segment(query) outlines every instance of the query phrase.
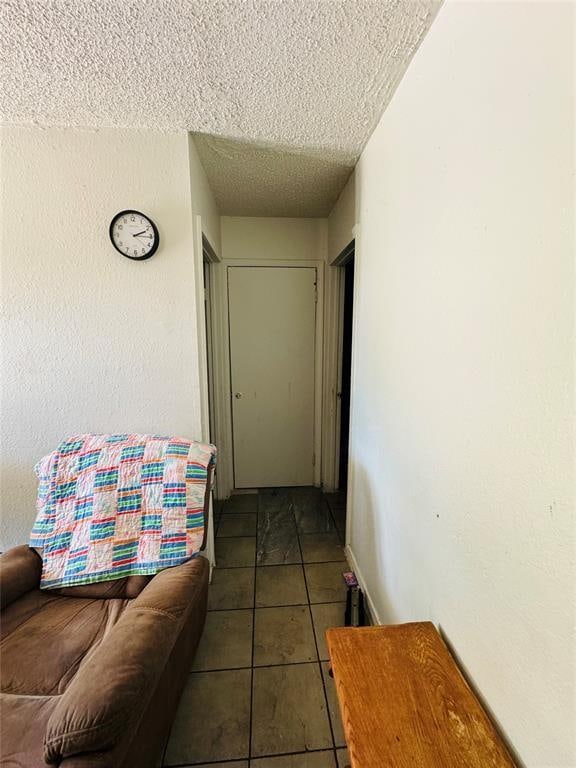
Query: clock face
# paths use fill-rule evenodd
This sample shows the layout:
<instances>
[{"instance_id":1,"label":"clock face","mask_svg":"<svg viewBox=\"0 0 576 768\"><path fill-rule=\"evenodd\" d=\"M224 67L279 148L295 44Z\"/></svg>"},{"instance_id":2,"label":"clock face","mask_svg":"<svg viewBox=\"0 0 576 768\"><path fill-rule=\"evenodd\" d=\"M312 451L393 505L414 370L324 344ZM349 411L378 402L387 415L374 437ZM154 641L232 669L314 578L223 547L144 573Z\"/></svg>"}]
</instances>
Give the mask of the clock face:
<instances>
[{"instance_id":1,"label":"clock face","mask_svg":"<svg viewBox=\"0 0 576 768\"><path fill-rule=\"evenodd\" d=\"M159 243L159 236L157 228L149 218L138 211L127 210L119 213L113 218L109 230L110 238L115 248L123 255L134 260L144 260L150 258L157 250Z\"/></svg>"}]
</instances>

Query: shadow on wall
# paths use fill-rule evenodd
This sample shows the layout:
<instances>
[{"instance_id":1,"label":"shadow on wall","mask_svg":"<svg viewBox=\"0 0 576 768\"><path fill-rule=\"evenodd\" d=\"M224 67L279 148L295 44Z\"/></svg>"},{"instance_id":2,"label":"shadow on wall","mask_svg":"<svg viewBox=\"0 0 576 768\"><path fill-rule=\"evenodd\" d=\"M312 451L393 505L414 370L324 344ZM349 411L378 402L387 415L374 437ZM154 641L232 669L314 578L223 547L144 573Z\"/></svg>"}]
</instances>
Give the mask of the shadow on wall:
<instances>
[{"instance_id":1,"label":"shadow on wall","mask_svg":"<svg viewBox=\"0 0 576 768\"><path fill-rule=\"evenodd\" d=\"M386 535L382 515L378 515L377 502L368 471L350 456L352 486L350 493L352 511L351 520L350 547L357 563L368 599L374 623L396 623L398 618L387 588L386 565L384 558Z\"/></svg>"},{"instance_id":2,"label":"shadow on wall","mask_svg":"<svg viewBox=\"0 0 576 768\"><path fill-rule=\"evenodd\" d=\"M526 763L520 758L502 727L494 712L480 690L477 686L470 672L450 640L443 626L439 623L438 630L442 638L465 680L478 699L485 710L513 759L517 768L527 768Z\"/></svg>"},{"instance_id":3,"label":"shadow on wall","mask_svg":"<svg viewBox=\"0 0 576 768\"><path fill-rule=\"evenodd\" d=\"M182 222L188 221L190 216L190 209L182 205L174 206L159 206L154 212L156 225L158 228L160 236L160 248L156 255L169 256L167 252L169 248L176 249L183 245L189 245L191 236L190 231L186 229L182 227ZM192 223L190 223L190 230L192 229Z\"/></svg>"}]
</instances>

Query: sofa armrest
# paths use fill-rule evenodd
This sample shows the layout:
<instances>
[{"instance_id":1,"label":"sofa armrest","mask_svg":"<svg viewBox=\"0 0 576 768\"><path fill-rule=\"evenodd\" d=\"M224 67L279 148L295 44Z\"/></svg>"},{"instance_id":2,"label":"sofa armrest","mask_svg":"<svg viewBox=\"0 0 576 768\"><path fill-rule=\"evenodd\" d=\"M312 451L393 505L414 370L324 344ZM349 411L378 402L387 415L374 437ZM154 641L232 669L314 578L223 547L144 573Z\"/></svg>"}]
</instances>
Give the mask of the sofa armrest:
<instances>
[{"instance_id":1,"label":"sofa armrest","mask_svg":"<svg viewBox=\"0 0 576 768\"><path fill-rule=\"evenodd\" d=\"M0 556L0 607L3 609L31 590L39 587L42 568L42 560L35 550L24 545L12 548Z\"/></svg>"},{"instance_id":2,"label":"sofa armrest","mask_svg":"<svg viewBox=\"0 0 576 768\"><path fill-rule=\"evenodd\" d=\"M192 593L199 588L207 588L208 564L204 558L198 557L180 566L166 569L155 576L138 597L129 605L103 642L80 668L50 716L47 726L44 743L44 756L47 763L59 763L66 758L82 753L108 750L114 746L126 730L139 721L156 687L176 640L194 602Z\"/></svg>"}]
</instances>

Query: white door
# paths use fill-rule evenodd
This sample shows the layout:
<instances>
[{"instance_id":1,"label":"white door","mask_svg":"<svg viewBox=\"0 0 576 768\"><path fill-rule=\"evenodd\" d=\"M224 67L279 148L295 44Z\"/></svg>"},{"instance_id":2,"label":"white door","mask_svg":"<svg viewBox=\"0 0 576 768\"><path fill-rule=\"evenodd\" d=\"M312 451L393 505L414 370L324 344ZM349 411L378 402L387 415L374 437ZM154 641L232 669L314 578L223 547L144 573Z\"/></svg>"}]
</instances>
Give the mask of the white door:
<instances>
[{"instance_id":1,"label":"white door","mask_svg":"<svg viewBox=\"0 0 576 768\"><path fill-rule=\"evenodd\" d=\"M242 488L313 485L315 333L316 299L316 268L306 267L228 267L228 274L234 469L235 488Z\"/></svg>"}]
</instances>

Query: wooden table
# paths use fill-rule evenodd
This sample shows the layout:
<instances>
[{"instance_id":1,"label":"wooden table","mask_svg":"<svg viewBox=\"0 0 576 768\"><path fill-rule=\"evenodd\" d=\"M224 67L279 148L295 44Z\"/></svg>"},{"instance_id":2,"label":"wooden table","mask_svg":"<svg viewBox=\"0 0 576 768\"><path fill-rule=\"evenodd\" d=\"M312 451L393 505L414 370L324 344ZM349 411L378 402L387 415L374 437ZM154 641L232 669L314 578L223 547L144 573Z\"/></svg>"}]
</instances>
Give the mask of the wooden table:
<instances>
[{"instance_id":1,"label":"wooden table","mask_svg":"<svg viewBox=\"0 0 576 768\"><path fill-rule=\"evenodd\" d=\"M329 629L326 633L333 675L335 681L352 768L512 768L515 764L480 703L465 681L454 660L433 624L428 622L376 627Z\"/></svg>"}]
</instances>

